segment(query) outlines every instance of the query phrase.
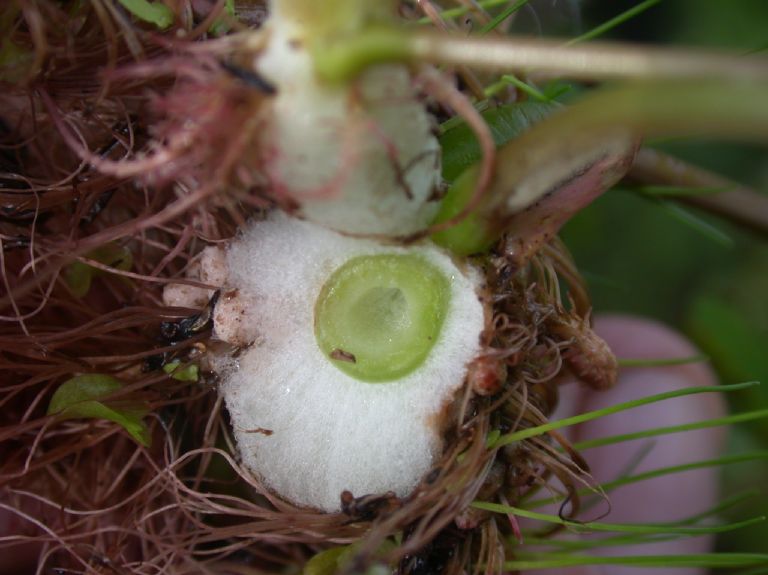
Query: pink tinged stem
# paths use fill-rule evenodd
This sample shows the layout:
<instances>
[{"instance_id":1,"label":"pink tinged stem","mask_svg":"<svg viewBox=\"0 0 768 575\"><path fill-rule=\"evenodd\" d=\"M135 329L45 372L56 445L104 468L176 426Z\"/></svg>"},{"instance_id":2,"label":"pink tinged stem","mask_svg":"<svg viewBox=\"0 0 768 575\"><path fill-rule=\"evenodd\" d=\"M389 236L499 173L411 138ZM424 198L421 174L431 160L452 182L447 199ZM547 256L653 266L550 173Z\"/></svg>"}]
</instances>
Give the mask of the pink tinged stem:
<instances>
[{"instance_id":1,"label":"pink tinged stem","mask_svg":"<svg viewBox=\"0 0 768 575\"><path fill-rule=\"evenodd\" d=\"M556 235L561 228L571 217L590 204L622 178L632 164L636 148L633 144L606 151L591 163L587 163L572 175L559 182L540 199L524 210L515 214L508 219L505 226L509 231L506 240L506 251L512 255L518 265L522 265Z\"/></svg>"}]
</instances>

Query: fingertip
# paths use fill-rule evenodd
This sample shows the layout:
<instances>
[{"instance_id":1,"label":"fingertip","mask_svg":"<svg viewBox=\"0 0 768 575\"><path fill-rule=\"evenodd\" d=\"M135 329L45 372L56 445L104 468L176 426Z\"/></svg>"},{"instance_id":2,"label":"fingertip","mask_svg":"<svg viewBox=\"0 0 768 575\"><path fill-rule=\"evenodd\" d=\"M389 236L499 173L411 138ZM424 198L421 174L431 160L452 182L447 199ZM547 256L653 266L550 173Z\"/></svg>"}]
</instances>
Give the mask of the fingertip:
<instances>
[{"instance_id":1,"label":"fingertip","mask_svg":"<svg viewBox=\"0 0 768 575\"><path fill-rule=\"evenodd\" d=\"M665 475L625 485L610 492L611 510L601 521L613 523L655 523L680 520L710 509L718 500L718 475L715 466ZM630 441L584 450L582 454L590 465L597 482L605 483L621 477L718 457L724 448L726 428L712 427ZM572 410L570 414L560 411L560 416L596 410L660 393L697 386L716 385L717 379L710 365L703 363L622 369L616 387L604 392L596 392L574 385L565 386L561 391L564 404ZM575 442L680 425L724 416L727 411L721 393L703 393L665 400L597 419L571 430L570 439ZM618 357L630 359L663 359L695 356L700 352L679 333L657 322L629 316L604 316L596 319L595 328ZM630 547L606 547L594 552L600 556L685 554L707 552L713 545L711 536ZM612 565L603 570L589 571L590 575L604 572L613 575L638 575L643 569ZM703 575L702 569L654 569L654 573L667 575ZM565 570L566 575L582 575L581 571Z\"/></svg>"}]
</instances>

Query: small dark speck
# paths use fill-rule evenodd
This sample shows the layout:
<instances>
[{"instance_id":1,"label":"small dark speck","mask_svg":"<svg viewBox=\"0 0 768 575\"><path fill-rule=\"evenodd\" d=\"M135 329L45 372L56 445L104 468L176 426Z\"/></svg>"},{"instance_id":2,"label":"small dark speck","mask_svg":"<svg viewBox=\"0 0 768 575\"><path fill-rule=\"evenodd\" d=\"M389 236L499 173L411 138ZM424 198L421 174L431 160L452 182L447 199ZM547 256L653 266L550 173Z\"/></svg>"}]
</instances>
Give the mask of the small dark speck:
<instances>
[{"instance_id":1,"label":"small dark speck","mask_svg":"<svg viewBox=\"0 0 768 575\"><path fill-rule=\"evenodd\" d=\"M244 68L225 62L221 62L222 68L234 77L243 82L247 85L258 90L267 95L274 95L277 91L275 87L255 71Z\"/></svg>"},{"instance_id":2,"label":"small dark speck","mask_svg":"<svg viewBox=\"0 0 768 575\"><path fill-rule=\"evenodd\" d=\"M342 361L350 363L356 363L356 358L353 354L337 348L333 350L330 354L330 358L335 360Z\"/></svg>"},{"instance_id":3,"label":"small dark speck","mask_svg":"<svg viewBox=\"0 0 768 575\"><path fill-rule=\"evenodd\" d=\"M256 433L261 434L266 436L270 436L273 435L274 431L272 430L259 427L260 428L248 429L243 431L246 433Z\"/></svg>"}]
</instances>

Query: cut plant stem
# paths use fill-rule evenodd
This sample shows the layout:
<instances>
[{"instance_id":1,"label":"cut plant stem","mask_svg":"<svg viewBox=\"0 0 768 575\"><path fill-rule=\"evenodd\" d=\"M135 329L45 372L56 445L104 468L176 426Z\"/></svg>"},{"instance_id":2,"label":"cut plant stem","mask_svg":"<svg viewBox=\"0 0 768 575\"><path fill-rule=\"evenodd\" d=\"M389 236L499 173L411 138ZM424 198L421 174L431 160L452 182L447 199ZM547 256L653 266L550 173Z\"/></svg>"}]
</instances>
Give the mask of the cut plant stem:
<instances>
[{"instance_id":1,"label":"cut plant stem","mask_svg":"<svg viewBox=\"0 0 768 575\"><path fill-rule=\"evenodd\" d=\"M450 294L449 283L442 273L426 260L408 255L382 254L351 259L332 274L323 287L318 298L315 311L315 332L321 349L330 357L335 353L341 359L337 363L339 369L361 381L382 382L395 380L408 374L422 364L438 338L448 307Z\"/></svg>"},{"instance_id":2,"label":"cut plant stem","mask_svg":"<svg viewBox=\"0 0 768 575\"><path fill-rule=\"evenodd\" d=\"M480 335L485 326L484 308L477 295L481 278L470 266L460 270L443 250L427 243L405 248L345 236L275 212L267 221L253 223L229 248L225 255L226 285L214 316L214 334L241 347L233 356L223 355L214 361L243 460L274 492L299 505L337 512L342 491L349 490L356 496L393 491L400 497L410 494L441 452L444 426L451 422L446 410L465 381L467 366L480 352ZM271 434L248 433L252 429L267 429Z\"/></svg>"}]
</instances>

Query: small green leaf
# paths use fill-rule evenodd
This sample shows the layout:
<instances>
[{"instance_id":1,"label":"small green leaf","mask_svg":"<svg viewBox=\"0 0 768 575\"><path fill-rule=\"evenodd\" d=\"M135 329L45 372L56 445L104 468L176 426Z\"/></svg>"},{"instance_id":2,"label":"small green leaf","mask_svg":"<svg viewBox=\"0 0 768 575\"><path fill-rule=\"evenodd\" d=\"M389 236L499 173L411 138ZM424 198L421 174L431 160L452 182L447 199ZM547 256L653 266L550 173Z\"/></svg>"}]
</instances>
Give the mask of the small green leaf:
<instances>
[{"instance_id":1,"label":"small green leaf","mask_svg":"<svg viewBox=\"0 0 768 575\"><path fill-rule=\"evenodd\" d=\"M351 545L336 547L320 552L311 558L306 564L303 570L303 575L333 575L339 572L353 560L361 544L357 543ZM391 552L396 546L391 540L384 540L375 554L382 556ZM366 575L374 575L391 573L391 569L386 568L382 565L373 565L366 571Z\"/></svg>"},{"instance_id":2,"label":"small green leaf","mask_svg":"<svg viewBox=\"0 0 768 575\"><path fill-rule=\"evenodd\" d=\"M496 238L486 219L475 211L469 211L461 221L433 234L431 238L437 244L459 255L465 256L486 251L492 244ZM442 200L438 212L433 220L433 224L441 224L449 221L463 213L473 199L477 185L477 180L479 176L479 170L476 166L467 170L456 179Z\"/></svg>"},{"instance_id":3,"label":"small green leaf","mask_svg":"<svg viewBox=\"0 0 768 575\"><path fill-rule=\"evenodd\" d=\"M54 392L47 410L47 415L56 415L62 419L75 419L84 418L105 419L121 425L137 442L145 446L150 444L149 432L142 420L148 411L140 406L114 403L110 408L100 400L113 394L122 388L122 383L112 376L101 374L86 374L73 377L65 382Z\"/></svg>"},{"instance_id":4,"label":"small green leaf","mask_svg":"<svg viewBox=\"0 0 768 575\"><path fill-rule=\"evenodd\" d=\"M68 287L74 296L79 299L85 297L89 291L91 286L94 269L83 262L75 261L64 269L64 279Z\"/></svg>"},{"instance_id":5,"label":"small green leaf","mask_svg":"<svg viewBox=\"0 0 768 575\"><path fill-rule=\"evenodd\" d=\"M524 102L500 106L487 111L482 114L484 119L490 128L495 144L499 147L513 139L532 126L545 118L558 108L557 104L537 102ZM442 153L443 176L447 181L452 182L463 172L482 158L479 144L470 127L465 124L461 124L446 131L440 138Z\"/></svg>"},{"instance_id":6,"label":"small green leaf","mask_svg":"<svg viewBox=\"0 0 768 575\"><path fill-rule=\"evenodd\" d=\"M153 24L159 28L164 29L170 27L173 23L174 19L174 15L170 8L161 2L150 2L147 0L118 0L120 4L134 16L140 20Z\"/></svg>"},{"instance_id":7,"label":"small green leaf","mask_svg":"<svg viewBox=\"0 0 768 575\"><path fill-rule=\"evenodd\" d=\"M163 365L163 371L174 379L180 381L186 381L197 382L199 378L199 367L195 364L190 364L182 366L181 361L176 360Z\"/></svg>"},{"instance_id":8,"label":"small green leaf","mask_svg":"<svg viewBox=\"0 0 768 575\"><path fill-rule=\"evenodd\" d=\"M29 75L30 71L30 66L34 58L32 53L23 49L15 44L10 39L6 38L0 42L0 81L5 81L13 84L19 82Z\"/></svg>"},{"instance_id":9,"label":"small green leaf","mask_svg":"<svg viewBox=\"0 0 768 575\"><path fill-rule=\"evenodd\" d=\"M481 157L482 153L477 139L468 125L461 124L447 130L440 138L442 153L443 177L452 184L441 202L439 211L432 223L438 224L448 221L462 213L474 196L479 170L477 163ZM497 147L505 145L558 108L556 103L524 102L494 108L482 113ZM469 255L484 251L497 239L495 231L488 223L487 218L476 213L470 213L458 223L434 234L432 238L435 243L460 255Z\"/></svg>"},{"instance_id":10,"label":"small green leaf","mask_svg":"<svg viewBox=\"0 0 768 575\"><path fill-rule=\"evenodd\" d=\"M306 564L303 570L303 575L333 575L339 571L339 561L341 557L347 549L347 547L335 547L321 552L313 556Z\"/></svg>"},{"instance_id":11,"label":"small green leaf","mask_svg":"<svg viewBox=\"0 0 768 575\"><path fill-rule=\"evenodd\" d=\"M90 290L93 276L103 272L81 261L75 261L64 269L64 279L72 294L78 298L85 297ZM120 246L114 243L108 243L88 253L85 257L121 271L126 271L131 269L133 262L132 254L128 248Z\"/></svg>"},{"instance_id":12,"label":"small green leaf","mask_svg":"<svg viewBox=\"0 0 768 575\"><path fill-rule=\"evenodd\" d=\"M225 16L222 16L216 19L209 29L210 33L216 36L220 36L226 34L230 29L230 22L236 18L234 0L225 0L224 10Z\"/></svg>"}]
</instances>

